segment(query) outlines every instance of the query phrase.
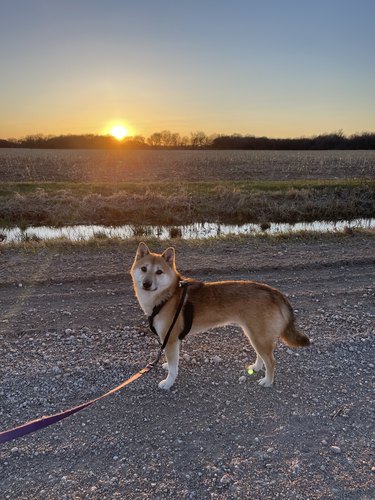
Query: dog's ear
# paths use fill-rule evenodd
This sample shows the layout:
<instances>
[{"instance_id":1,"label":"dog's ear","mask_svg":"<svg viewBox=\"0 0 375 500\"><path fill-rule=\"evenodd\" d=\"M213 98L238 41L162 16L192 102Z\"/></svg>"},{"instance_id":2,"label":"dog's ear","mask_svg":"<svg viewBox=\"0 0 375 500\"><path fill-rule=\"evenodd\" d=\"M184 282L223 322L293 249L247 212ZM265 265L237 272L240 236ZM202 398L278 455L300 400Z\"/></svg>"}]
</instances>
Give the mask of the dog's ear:
<instances>
[{"instance_id":1,"label":"dog's ear","mask_svg":"<svg viewBox=\"0 0 375 500\"><path fill-rule=\"evenodd\" d=\"M137 250L136 259L138 260L144 257L150 253L148 246L143 242L140 242Z\"/></svg>"},{"instance_id":2,"label":"dog's ear","mask_svg":"<svg viewBox=\"0 0 375 500\"><path fill-rule=\"evenodd\" d=\"M175 249L172 247L170 247L166 249L162 255L168 265L173 268L175 264Z\"/></svg>"}]
</instances>

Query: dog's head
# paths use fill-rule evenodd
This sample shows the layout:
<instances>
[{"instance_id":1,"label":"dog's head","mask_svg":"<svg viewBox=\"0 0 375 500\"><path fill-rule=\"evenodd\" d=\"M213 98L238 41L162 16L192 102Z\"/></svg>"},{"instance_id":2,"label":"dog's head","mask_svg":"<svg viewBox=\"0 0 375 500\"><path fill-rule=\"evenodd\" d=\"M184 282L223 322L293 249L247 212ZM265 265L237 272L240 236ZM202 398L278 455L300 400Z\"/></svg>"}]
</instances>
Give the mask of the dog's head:
<instances>
[{"instance_id":1,"label":"dog's head","mask_svg":"<svg viewBox=\"0 0 375 500\"><path fill-rule=\"evenodd\" d=\"M145 243L141 242L138 247L134 262L131 269L131 274L136 291L139 295L142 292L149 293L156 292L161 293L177 283L178 277L175 265L175 251L173 247L168 248L161 254L151 253L149 249Z\"/></svg>"}]
</instances>

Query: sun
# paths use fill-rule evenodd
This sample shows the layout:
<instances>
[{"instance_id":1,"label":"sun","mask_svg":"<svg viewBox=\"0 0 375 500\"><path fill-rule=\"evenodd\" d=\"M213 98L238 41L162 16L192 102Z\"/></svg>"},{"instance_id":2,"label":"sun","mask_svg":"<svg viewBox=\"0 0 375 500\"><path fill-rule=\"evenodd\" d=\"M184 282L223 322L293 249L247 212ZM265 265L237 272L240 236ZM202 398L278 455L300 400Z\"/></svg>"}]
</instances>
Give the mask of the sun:
<instances>
[{"instance_id":1,"label":"sun","mask_svg":"<svg viewBox=\"0 0 375 500\"><path fill-rule=\"evenodd\" d=\"M111 135L115 138L120 141L122 140L129 135L129 132L127 128L120 124L119 124L112 126L110 130L110 135Z\"/></svg>"}]
</instances>

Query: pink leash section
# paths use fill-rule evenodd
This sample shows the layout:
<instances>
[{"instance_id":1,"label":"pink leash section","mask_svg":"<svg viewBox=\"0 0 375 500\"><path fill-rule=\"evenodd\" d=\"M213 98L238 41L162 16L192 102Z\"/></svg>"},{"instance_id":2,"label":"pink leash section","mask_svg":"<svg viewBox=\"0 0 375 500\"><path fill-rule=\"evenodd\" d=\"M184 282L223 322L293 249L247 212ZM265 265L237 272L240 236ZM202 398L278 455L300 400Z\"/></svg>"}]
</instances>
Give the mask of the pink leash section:
<instances>
[{"instance_id":1,"label":"pink leash section","mask_svg":"<svg viewBox=\"0 0 375 500\"><path fill-rule=\"evenodd\" d=\"M101 400L110 395L115 393L139 378L146 373L152 370L160 356L161 352L158 357L154 362L150 363L144 368L116 387L104 394L94 399L67 410L63 412L48 416L44 416L26 423L17 427L0 432L0 443L5 443L49 426L74 414Z\"/></svg>"}]
</instances>

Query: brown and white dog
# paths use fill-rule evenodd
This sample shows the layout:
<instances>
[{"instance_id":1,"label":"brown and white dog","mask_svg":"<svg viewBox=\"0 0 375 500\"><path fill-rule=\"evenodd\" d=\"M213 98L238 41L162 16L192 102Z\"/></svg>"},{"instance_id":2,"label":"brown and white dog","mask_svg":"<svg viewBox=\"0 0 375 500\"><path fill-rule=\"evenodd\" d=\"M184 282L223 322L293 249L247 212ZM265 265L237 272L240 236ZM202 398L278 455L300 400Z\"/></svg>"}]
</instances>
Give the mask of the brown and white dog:
<instances>
[{"instance_id":1,"label":"brown and white dog","mask_svg":"<svg viewBox=\"0 0 375 500\"><path fill-rule=\"evenodd\" d=\"M146 315L150 317L157 306L163 305L153 319L153 325L162 343L172 322L182 294L182 288L178 285L182 280L189 285L184 307L188 304L192 313L191 334L204 331L214 327L230 324L241 326L257 355L255 363L247 368L257 371L261 370L265 364L265 377L259 380L259 384L267 387L272 385L274 380L275 362L273 354L276 340L280 338L283 342L293 347L301 347L310 345L308 337L295 329L293 310L287 298L279 291L265 284L249 281L200 282L181 277L176 268L174 248L170 247L161 254L151 253L146 243L140 243L131 270L135 292L141 307ZM168 376L158 384L160 388L169 389L174 383L178 373L180 334L184 331L187 315L180 313L165 349L167 363L163 366L168 369Z\"/></svg>"}]
</instances>

